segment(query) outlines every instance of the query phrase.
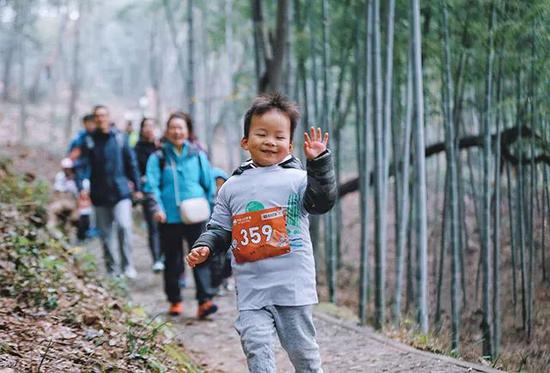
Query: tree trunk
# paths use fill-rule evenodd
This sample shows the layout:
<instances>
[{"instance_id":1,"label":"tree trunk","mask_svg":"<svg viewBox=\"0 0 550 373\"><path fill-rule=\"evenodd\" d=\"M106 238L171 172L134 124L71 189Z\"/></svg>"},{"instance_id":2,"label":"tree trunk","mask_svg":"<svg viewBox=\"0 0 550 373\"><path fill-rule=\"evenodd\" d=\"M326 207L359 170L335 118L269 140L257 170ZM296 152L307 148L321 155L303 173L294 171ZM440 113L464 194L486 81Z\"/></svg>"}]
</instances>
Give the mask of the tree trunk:
<instances>
[{"instance_id":1,"label":"tree trunk","mask_svg":"<svg viewBox=\"0 0 550 373\"><path fill-rule=\"evenodd\" d=\"M415 208L416 201L413 197L410 204L409 215L410 223L407 228L407 277L406 302L405 313L409 313L414 304L415 296L415 288L414 263L415 259L414 255L415 251L413 242L414 238L414 232L413 225L416 225ZM413 196L415 195L416 183L412 182L409 185L409 195ZM410 179L414 180L414 174Z\"/></svg>"},{"instance_id":2,"label":"tree trunk","mask_svg":"<svg viewBox=\"0 0 550 373\"><path fill-rule=\"evenodd\" d=\"M543 182L542 221L541 255L542 273L542 281L547 283L546 250L547 252L546 239L546 234L547 230L546 226L548 223L548 216L547 216L550 212L550 194L548 188L548 167L543 167ZM546 122L545 126L545 134L548 134L548 127Z\"/></svg>"},{"instance_id":3,"label":"tree trunk","mask_svg":"<svg viewBox=\"0 0 550 373\"><path fill-rule=\"evenodd\" d=\"M492 340L493 356L498 357L500 353L501 327L500 289L500 252L501 248L500 243L501 215L501 175L500 152L501 140L500 136L501 128L501 100L502 66L502 56L499 52L496 93L496 105L497 107L495 120L497 133L495 151L495 155L494 174L495 182L493 214L493 222L494 226L493 233L493 273L492 313L493 342Z\"/></svg>"},{"instance_id":4,"label":"tree trunk","mask_svg":"<svg viewBox=\"0 0 550 373\"><path fill-rule=\"evenodd\" d=\"M301 48L306 47L301 45L296 49L295 57L296 55L297 73L296 88L298 91L298 97L301 104L303 114L301 123L300 132L306 132L310 123L309 95L308 90L308 81L307 77L306 60L307 52ZM301 35L305 33L306 15L309 15L309 9L302 9L300 1L296 0L294 2L294 20L297 33ZM299 142L298 146L300 146L304 143L300 136L296 138ZM301 151L300 156L303 161L305 157Z\"/></svg>"},{"instance_id":5,"label":"tree trunk","mask_svg":"<svg viewBox=\"0 0 550 373\"><path fill-rule=\"evenodd\" d=\"M459 250L460 230L458 181L457 162L457 155L455 129L456 127L453 121L453 110L452 106L453 90L453 84L451 74L451 55L449 33L447 5L446 0L441 0L442 4L443 55L443 108L445 128L446 157L449 175L450 220L451 260L451 343L452 349L458 352L460 339L460 309L459 294L460 290L459 271L460 263Z\"/></svg>"},{"instance_id":6,"label":"tree trunk","mask_svg":"<svg viewBox=\"0 0 550 373\"><path fill-rule=\"evenodd\" d=\"M518 220L517 224L519 228L519 256L520 266L521 284L522 302L521 306L522 312L522 327L525 332L527 328L526 324L527 320L526 289L527 283L526 273L527 271L525 257L525 231L524 182L523 151L520 148L519 157L519 164L517 173L518 175L517 179L518 183L517 191L516 195L518 212ZM518 70L516 77L516 125L523 121L522 115L521 100L522 91L521 86L521 70ZM520 138L522 134L522 130L520 127Z\"/></svg>"},{"instance_id":7,"label":"tree trunk","mask_svg":"<svg viewBox=\"0 0 550 373\"><path fill-rule=\"evenodd\" d=\"M491 325L491 305L490 301L491 285L490 281L491 263L490 247L491 239L490 230L491 218L490 214L491 204L491 180L490 176L491 160L491 136L492 110L492 89L494 48L493 43L494 38L493 31L497 11L494 2L492 6L489 24L489 43L486 64L486 72L483 127L484 138L483 157L483 194L482 215L483 213L481 254L482 262L482 313L483 352L484 356L493 356L492 336Z\"/></svg>"},{"instance_id":8,"label":"tree trunk","mask_svg":"<svg viewBox=\"0 0 550 373\"><path fill-rule=\"evenodd\" d=\"M163 0L163 5L167 21L169 27L171 40L177 57L177 64L179 71L181 80L181 84L184 85L186 81L187 75L183 58L181 51L183 48L179 45L178 38L178 34L174 18L173 10L170 4L170 0ZM181 104L186 106L187 98L183 89L182 88Z\"/></svg>"},{"instance_id":9,"label":"tree trunk","mask_svg":"<svg viewBox=\"0 0 550 373\"><path fill-rule=\"evenodd\" d=\"M533 320L533 314L534 300L533 296L534 290L534 263L535 259L534 244L535 246L534 219L535 184L537 179L535 174L536 168L534 161L534 157L531 156L530 168L529 203L529 222L528 226L529 232L529 258L528 281L527 323L527 335L529 342L532 338ZM531 128L535 128L535 69L534 64L535 58L535 38L534 31L532 28L530 37L531 47L531 60L529 86L529 120ZM534 154L535 150L535 138L531 133L530 150L530 154Z\"/></svg>"},{"instance_id":10,"label":"tree trunk","mask_svg":"<svg viewBox=\"0 0 550 373\"><path fill-rule=\"evenodd\" d=\"M513 214L514 208L512 193L512 187L510 173L510 165L506 163L506 170L508 198L509 223L510 229L510 248L511 254L512 288L512 296L513 312L515 316L516 311L517 299L517 289L516 270L517 266L516 251L516 225Z\"/></svg>"},{"instance_id":11,"label":"tree trunk","mask_svg":"<svg viewBox=\"0 0 550 373\"><path fill-rule=\"evenodd\" d=\"M328 4L328 0L322 0L322 63L323 85L323 100L322 123L322 128L330 133L334 134L334 130L329 119L330 109L329 86L330 88L329 66L330 62L329 53L329 42L328 37L329 21L328 17L329 13ZM336 303L336 283L337 271L336 250L336 235L334 230L335 224L335 212L334 210L324 215L325 241L325 250L327 254L327 280L329 291L329 302Z\"/></svg>"},{"instance_id":12,"label":"tree trunk","mask_svg":"<svg viewBox=\"0 0 550 373\"><path fill-rule=\"evenodd\" d=\"M268 81L264 88L264 91L277 91L281 89L282 83L283 66L285 59L285 57L288 52L286 49L289 30L288 16L289 10L288 0L279 0L277 3L277 19L274 42L273 45L273 59L266 64L268 67L266 74Z\"/></svg>"},{"instance_id":13,"label":"tree trunk","mask_svg":"<svg viewBox=\"0 0 550 373\"><path fill-rule=\"evenodd\" d=\"M50 79L50 83L48 89L49 103L49 117L50 127L48 139L49 143L53 143L56 141L58 120L57 115L57 109L59 98L59 93L57 87L59 77L59 73L62 67L58 65L57 61L61 59L62 61L63 49L63 42L65 39L65 32L68 21L68 15L61 15L59 22L56 45L54 52L52 54L51 63L49 67L51 76ZM63 6L61 2L59 7Z\"/></svg>"},{"instance_id":14,"label":"tree trunk","mask_svg":"<svg viewBox=\"0 0 550 373\"><path fill-rule=\"evenodd\" d=\"M372 118L372 39L373 25L372 0L367 0L364 11L366 23L366 33L364 55L364 73L363 77L365 93L364 96L364 117L361 123L361 135L363 142L361 152L361 164L359 164L359 176L361 192L361 253L359 299L359 315L362 325L366 324L367 319L369 276L369 232L368 223L369 205L368 201L369 195L369 186L370 182L369 163L370 137L369 128Z\"/></svg>"},{"instance_id":15,"label":"tree trunk","mask_svg":"<svg viewBox=\"0 0 550 373\"><path fill-rule=\"evenodd\" d=\"M233 0L225 0L225 48L227 55L227 66L230 75L228 91L232 96L234 93L234 66L233 68L234 59L233 50L234 46L232 21L233 15ZM231 127L235 116L234 111L230 106L226 112L228 114L222 118L225 137L226 137L226 143L228 144L226 153L229 164L233 167L236 163L234 155L234 131Z\"/></svg>"},{"instance_id":16,"label":"tree trunk","mask_svg":"<svg viewBox=\"0 0 550 373\"><path fill-rule=\"evenodd\" d=\"M466 250L468 249L469 236L468 231L468 227L466 223L466 214L464 186L464 178L463 169L461 165L462 161L457 149L457 172L458 176L459 212L459 216L461 229L460 242L459 246L460 250L460 269L461 279L462 301L462 308L467 309L467 302L466 271L464 259Z\"/></svg>"},{"instance_id":17,"label":"tree trunk","mask_svg":"<svg viewBox=\"0 0 550 373\"><path fill-rule=\"evenodd\" d=\"M375 207L375 322L374 326L378 329L382 328L385 322L385 308L386 254L387 248L386 225L387 220L386 201L387 194L384 182L385 172L385 167L384 150L386 141L383 125L383 88L381 58L380 33L380 4L379 0L373 0L373 68L374 116L374 137L375 167L374 171L375 179L374 189Z\"/></svg>"},{"instance_id":18,"label":"tree trunk","mask_svg":"<svg viewBox=\"0 0 550 373\"><path fill-rule=\"evenodd\" d=\"M443 272L447 273L445 267L445 257L447 253L447 244L449 229L449 220L451 219L449 215L450 205L449 199L450 195L450 171L448 168L445 175L444 190L444 194L441 217L440 255L439 260L433 260L438 266L436 288L436 308L434 321L436 330L440 331L442 324L441 320L442 308L442 297L444 277ZM453 337L455 335L451 335L452 348L455 349ZM453 298L454 292L451 295L451 306L453 306ZM451 275L451 293L453 284L452 281L452 272ZM451 316L453 316L452 309L451 307ZM451 327L453 321L451 319Z\"/></svg>"},{"instance_id":19,"label":"tree trunk","mask_svg":"<svg viewBox=\"0 0 550 373\"><path fill-rule=\"evenodd\" d=\"M312 91L312 103L313 111L311 116L313 123L320 123L319 96L318 88L319 84L319 76L317 73L317 50L315 47L315 36L318 35L318 31L315 27L315 21L317 18L313 16L313 15L308 6L306 14L306 22L308 23L309 31L311 69ZM319 215L310 215L310 233L314 250L320 248L320 224L321 220Z\"/></svg>"},{"instance_id":20,"label":"tree trunk","mask_svg":"<svg viewBox=\"0 0 550 373\"><path fill-rule=\"evenodd\" d=\"M263 40L262 31L263 23L261 7L261 1L255 0L251 0L252 15L253 27L253 33L255 65L255 71L257 87L257 90L260 91L260 86L262 66L262 54Z\"/></svg>"},{"instance_id":21,"label":"tree trunk","mask_svg":"<svg viewBox=\"0 0 550 373\"><path fill-rule=\"evenodd\" d=\"M12 84L11 82L14 57L17 57L18 49L18 45L17 41L19 38L19 29L21 21L21 14L18 10L15 14L14 19L12 23L12 27L5 52L4 56L3 83L4 88L2 96L2 100L6 102L11 99L11 89Z\"/></svg>"},{"instance_id":22,"label":"tree trunk","mask_svg":"<svg viewBox=\"0 0 550 373\"><path fill-rule=\"evenodd\" d=\"M307 16L308 23L309 29L310 50L311 68L312 88L313 112L312 119L314 123L319 123L320 114L319 103L318 76L316 52L316 40L315 36L317 33L314 26L314 22L316 18L312 16L312 12L308 11Z\"/></svg>"},{"instance_id":23,"label":"tree trunk","mask_svg":"<svg viewBox=\"0 0 550 373\"><path fill-rule=\"evenodd\" d=\"M26 75L26 59L25 42L23 34L27 16L28 14L28 7L23 4L20 4L17 12L21 16L17 18L18 24L16 28L17 35L16 36L16 45L18 45L19 71L19 83L18 81L19 89L19 142L24 144L28 142L27 131L27 106Z\"/></svg>"},{"instance_id":24,"label":"tree trunk","mask_svg":"<svg viewBox=\"0 0 550 373\"><path fill-rule=\"evenodd\" d=\"M80 1L78 7L78 18L74 24L74 33L73 58L73 66L71 86L71 93L69 101L65 130L65 138L68 143L71 136L72 126L76 112L76 106L79 96L81 82L80 69L80 56L81 40L80 36L81 32L81 20L83 15L82 8L82 1Z\"/></svg>"},{"instance_id":25,"label":"tree trunk","mask_svg":"<svg viewBox=\"0 0 550 373\"><path fill-rule=\"evenodd\" d=\"M25 72L26 68L25 57L25 44L21 37L20 39L19 46L19 88L19 142L23 144L27 143L28 140L27 135L27 126L26 122L27 118L27 101L25 85L26 84L25 79L26 74Z\"/></svg>"},{"instance_id":26,"label":"tree trunk","mask_svg":"<svg viewBox=\"0 0 550 373\"><path fill-rule=\"evenodd\" d=\"M384 108L383 115L384 137L385 139L383 151L384 169L384 181L383 183L386 195L385 198L386 204L388 199L388 186L390 158L389 152L390 148L391 126L392 122L393 76L393 64L394 26L395 0L389 0L387 6L387 13L386 46L386 63L384 91Z\"/></svg>"},{"instance_id":27,"label":"tree trunk","mask_svg":"<svg viewBox=\"0 0 550 373\"><path fill-rule=\"evenodd\" d=\"M189 114L193 119L195 115L195 105L197 100L195 96L195 87L194 74L195 70L194 47L194 31L193 0L187 0L188 9L187 10L188 34L187 38L188 44L187 52L188 54L188 67L186 85L187 86L188 106Z\"/></svg>"},{"instance_id":28,"label":"tree trunk","mask_svg":"<svg viewBox=\"0 0 550 373\"><path fill-rule=\"evenodd\" d=\"M285 16L285 22L288 29L285 35L285 48L283 76L284 77L283 81L284 93L287 95L291 95L292 87L291 77L293 76L292 71L292 46L291 42L292 24L292 7L287 5ZM299 1L295 0L293 1Z\"/></svg>"},{"instance_id":29,"label":"tree trunk","mask_svg":"<svg viewBox=\"0 0 550 373\"><path fill-rule=\"evenodd\" d=\"M155 110L154 117L157 125L160 125L162 118L161 98L160 87L162 79L162 74L163 72L162 65L159 60L160 50L163 50L159 45L158 39L159 37L159 15L158 11L155 11L152 18L149 48L149 80L154 93L155 103L154 101Z\"/></svg>"},{"instance_id":30,"label":"tree trunk","mask_svg":"<svg viewBox=\"0 0 550 373\"><path fill-rule=\"evenodd\" d=\"M261 0L252 0L252 14L255 31L255 38L259 41L258 45L263 54L265 70L261 75L258 88L258 92L271 92L280 90L282 85L282 79L283 67L286 53L287 41L289 30L288 15L289 7L288 0L281 0L277 2L277 10L276 27L272 43L267 36L267 31L264 24L261 4Z\"/></svg>"},{"instance_id":31,"label":"tree trunk","mask_svg":"<svg viewBox=\"0 0 550 373\"><path fill-rule=\"evenodd\" d=\"M395 279L396 283L394 303L394 322L395 326L399 326L401 317L401 304L403 281L404 253L405 249L409 214L409 185L410 181L409 176L409 162L402 162L401 179L401 184L398 193L401 199L398 216L400 221L398 223L399 229L396 240L396 260ZM413 108L412 56L412 43L410 43L409 52L409 59L407 73L407 84L405 125L402 137L403 141L402 146L404 158L410 153L410 148Z\"/></svg>"},{"instance_id":32,"label":"tree trunk","mask_svg":"<svg viewBox=\"0 0 550 373\"><path fill-rule=\"evenodd\" d=\"M418 312L417 319L421 332L428 333L428 302L427 298L428 294L427 263L427 227L426 204L426 177L424 149L424 107L422 65L421 55L422 53L420 29L420 9L419 0L410 0L413 22L412 23L411 37L413 38L413 67L414 77L413 81L415 101L415 112L416 116L414 136L416 149L415 154L415 177L417 186L416 191L416 239L419 256L417 259L417 265L419 269L418 302Z\"/></svg>"}]
</instances>

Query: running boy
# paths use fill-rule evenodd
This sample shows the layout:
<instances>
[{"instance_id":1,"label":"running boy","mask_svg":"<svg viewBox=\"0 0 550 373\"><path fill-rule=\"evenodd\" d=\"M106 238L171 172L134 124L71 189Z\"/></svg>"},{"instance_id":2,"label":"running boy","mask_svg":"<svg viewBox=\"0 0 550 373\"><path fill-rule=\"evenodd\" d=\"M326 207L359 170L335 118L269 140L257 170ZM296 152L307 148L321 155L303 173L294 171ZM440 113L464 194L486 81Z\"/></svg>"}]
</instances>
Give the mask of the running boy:
<instances>
[{"instance_id":1,"label":"running boy","mask_svg":"<svg viewBox=\"0 0 550 373\"><path fill-rule=\"evenodd\" d=\"M323 137L320 129L311 128L310 134L305 133L304 151L307 158L307 172L303 170L300 161L292 156L293 135L299 116L296 105L280 94L275 93L257 97L244 117L244 135L240 145L251 154L251 159L238 168L220 190L211 220L187 257L188 264L193 267L205 261L209 256L222 255L229 247L232 252L232 265L236 283L239 315L236 324L250 372L276 372L272 342L273 334L277 333L281 342L297 372L322 372L319 349L315 339L315 331L312 318L312 305L318 302L316 290L314 257L309 232L308 213L319 214L328 212L334 204L337 189L330 152L327 148L328 132Z\"/></svg>"}]
</instances>

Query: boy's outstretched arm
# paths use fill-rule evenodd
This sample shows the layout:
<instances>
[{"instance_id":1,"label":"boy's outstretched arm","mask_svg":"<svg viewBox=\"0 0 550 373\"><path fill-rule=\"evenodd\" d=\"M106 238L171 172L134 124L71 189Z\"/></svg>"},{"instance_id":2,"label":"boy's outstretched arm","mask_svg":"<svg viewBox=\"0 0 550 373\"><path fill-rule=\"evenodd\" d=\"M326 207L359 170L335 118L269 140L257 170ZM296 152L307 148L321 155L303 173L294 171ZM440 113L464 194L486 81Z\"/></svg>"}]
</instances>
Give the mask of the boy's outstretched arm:
<instances>
[{"instance_id":1,"label":"boy's outstretched arm","mask_svg":"<svg viewBox=\"0 0 550 373\"><path fill-rule=\"evenodd\" d=\"M206 227L206 231L203 232L193 245L193 249L187 259L189 264L192 265L190 260L205 259L195 264L199 264L204 261L209 257L224 254L229 248L231 244L231 237L232 217L225 193L225 184L223 185L218 194L211 218ZM205 247L209 251L207 255L202 257L190 256L195 252L203 253Z\"/></svg>"},{"instance_id":2,"label":"boy's outstretched arm","mask_svg":"<svg viewBox=\"0 0 550 373\"><path fill-rule=\"evenodd\" d=\"M201 234L201 235L194 244L192 249L185 259L191 268L202 263L208 259L208 257L224 254L229 249L231 242L231 232L224 229L214 224L211 223L207 225L207 230Z\"/></svg>"},{"instance_id":3,"label":"boy's outstretched arm","mask_svg":"<svg viewBox=\"0 0 550 373\"><path fill-rule=\"evenodd\" d=\"M304 133L304 150L307 160L306 166L307 172L307 184L303 202L305 210L311 214L322 214L327 212L334 206L337 196L337 184L330 150L327 149L328 139L328 132L323 136L320 128L316 129L312 127L309 134Z\"/></svg>"}]
</instances>

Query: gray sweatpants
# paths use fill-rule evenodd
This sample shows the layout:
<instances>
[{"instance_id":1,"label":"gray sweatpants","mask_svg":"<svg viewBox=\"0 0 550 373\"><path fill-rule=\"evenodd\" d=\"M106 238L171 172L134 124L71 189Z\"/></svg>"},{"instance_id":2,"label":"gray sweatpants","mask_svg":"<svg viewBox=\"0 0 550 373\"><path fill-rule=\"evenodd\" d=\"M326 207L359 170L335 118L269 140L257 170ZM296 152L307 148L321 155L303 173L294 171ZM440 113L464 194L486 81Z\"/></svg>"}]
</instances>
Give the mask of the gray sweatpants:
<instances>
[{"instance_id":1,"label":"gray sweatpants","mask_svg":"<svg viewBox=\"0 0 550 373\"><path fill-rule=\"evenodd\" d=\"M107 272L111 274L122 273L127 267L133 267L132 254L132 205L130 199L123 199L113 206L95 206L96 222L100 235L104 252L104 256ZM118 243L118 247L120 255L118 255L114 249L113 228L113 223L116 223Z\"/></svg>"},{"instance_id":2,"label":"gray sweatpants","mask_svg":"<svg viewBox=\"0 0 550 373\"><path fill-rule=\"evenodd\" d=\"M241 338L241 342L247 361L249 371L253 373L276 372L276 362L273 349L274 334L277 333L282 346L286 351L296 371L300 373L305 372L311 372L322 373L320 354L318 345L315 339L315 330L312 315L312 306L268 306L261 309L239 311L239 315L235 323L235 327Z\"/></svg>"}]
</instances>

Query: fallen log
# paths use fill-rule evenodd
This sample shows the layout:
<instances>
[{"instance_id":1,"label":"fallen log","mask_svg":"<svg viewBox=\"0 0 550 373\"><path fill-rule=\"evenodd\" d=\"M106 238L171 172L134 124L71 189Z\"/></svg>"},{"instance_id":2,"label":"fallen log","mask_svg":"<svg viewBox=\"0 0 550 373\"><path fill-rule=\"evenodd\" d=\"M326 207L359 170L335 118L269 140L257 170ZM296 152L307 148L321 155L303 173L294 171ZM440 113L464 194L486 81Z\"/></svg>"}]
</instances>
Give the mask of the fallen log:
<instances>
[{"instance_id":1,"label":"fallen log","mask_svg":"<svg viewBox=\"0 0 550 373\"><path fill-rule=\"evenodd\" d=\"M550 166L550 144L544 142L543 138L532 131L530 127L526 126L516 126L507 129L501 132L501 165L507 162L513 165L519 165L520 157L514 154L511 149L516 141L520 140L520 136L524 139L529 139L534 138L538 144L538 148L543 152L532 158L524 154L521 158L523 164L530 164L532 160L535 163L545 163ZM459 150L465 150L478 147L483 147L483 135L477 136L467 136L458 140L458 146ZM339 185L339 198L347 194L359 190L359 179L356 177ZM445 142L438 142L425 148L425 157L428 158L445 151ZM390 177L395 175L395 164L391 163L389 173ZM374 180L374 171L370 171L370 185ZM492 134L491 144L496 144L496 134ZM412 163L412 154L409 161Z\"/></svg>"}]
</instances>

